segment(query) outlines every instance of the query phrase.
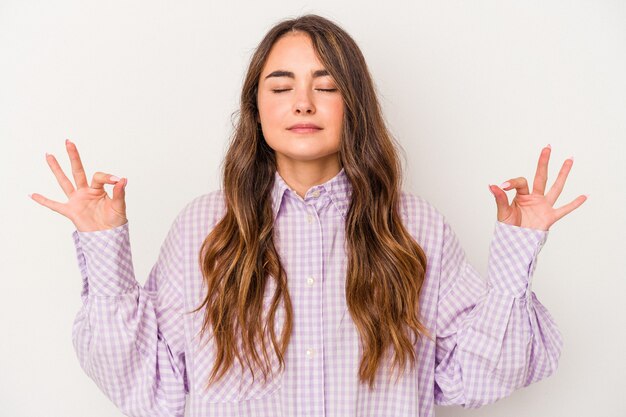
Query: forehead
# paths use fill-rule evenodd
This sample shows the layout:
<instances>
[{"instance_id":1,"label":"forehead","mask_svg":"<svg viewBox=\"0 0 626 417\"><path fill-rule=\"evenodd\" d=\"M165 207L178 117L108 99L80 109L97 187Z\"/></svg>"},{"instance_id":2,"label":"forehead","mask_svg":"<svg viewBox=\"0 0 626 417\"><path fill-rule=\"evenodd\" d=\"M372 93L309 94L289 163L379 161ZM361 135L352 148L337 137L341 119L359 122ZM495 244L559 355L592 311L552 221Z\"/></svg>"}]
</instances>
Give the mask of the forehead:
<instances>
[{"instance_id":1,"label":"forehead","mask_svg":"<svg viewBox=\"0 0 626 417\"><path fill-rule=\"evenodd\" d=\"M312 75L314 71L325 68L318 57L308 34L301 32L289 32L277 40L270 50L261 74L262 79L271 72L278 70L290 71L300 75L310 74Z\"/></svg>"}]
</instances>

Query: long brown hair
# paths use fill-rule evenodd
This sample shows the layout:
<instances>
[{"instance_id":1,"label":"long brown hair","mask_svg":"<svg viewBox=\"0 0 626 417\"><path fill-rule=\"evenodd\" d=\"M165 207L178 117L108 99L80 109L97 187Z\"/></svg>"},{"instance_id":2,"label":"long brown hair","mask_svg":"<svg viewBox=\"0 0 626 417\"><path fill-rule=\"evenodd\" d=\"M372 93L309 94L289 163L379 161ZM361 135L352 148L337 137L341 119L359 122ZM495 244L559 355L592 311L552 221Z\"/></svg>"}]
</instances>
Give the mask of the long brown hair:
<instances>
[{"instance_id":1,"label":"long brown hair","mask_svg":"<svg viewBox=\"0 0 626 417\"><path fill-rule=\"evenodd\" d=\"M243 86L239 114L223 164L223 189L227 211L203 242L198 258L208 293L195 312L206 306L201 334L211 328L215 342L216 357L208 384L219 379L232 367L235 357L243 367L244 359L254 376L254 368L261 369L265 380L271 369L267 346L270 341L278 360L280 370L284 369L284 358L293 326L293 313L286 276L274 243L274 224L271 195L277 167L274 152L265 142L258 117L257 96L260 75L272 46L282 36L291 31L308 33L320 60L333 78L343 98L345 106L339 157L353 190L345 225L347 258L346 301L351 316L359 332L362 351L358 378L373 387L376 372L389 348L394 348L393 366L403 370L407 362L415 365L417 339L422 335L431 336L419 318L419 297L426 270L426 255L403 225L398 211L401 180L401 167L393 138L387 129L366 62L355 41L338 25L318 15L309 14L280 22L270 29L253 53ZM271 276L275 281L275 289L266 317L263 314L265 288ZM275 333L275 317L282 300L284 323L279 338Z\"/></svg>"}]
</instances>

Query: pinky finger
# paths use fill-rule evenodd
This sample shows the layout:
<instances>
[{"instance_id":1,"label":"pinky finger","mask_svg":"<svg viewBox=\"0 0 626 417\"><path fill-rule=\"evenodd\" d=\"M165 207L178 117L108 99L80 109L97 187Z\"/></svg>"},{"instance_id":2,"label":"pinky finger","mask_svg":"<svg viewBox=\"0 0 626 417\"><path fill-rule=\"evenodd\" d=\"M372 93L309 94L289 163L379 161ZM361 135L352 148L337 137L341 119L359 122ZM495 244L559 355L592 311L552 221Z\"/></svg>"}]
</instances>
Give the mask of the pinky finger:
<instances>
[{"instance_id":1,"label":"pinky finger","mask_svg":"<svg viewBox=\"0 0 626 417\"><path fill-rule=\"evenodd\" d=\"M560 219L571 212L583 204L587 199L587 195L581 195L569 203L555 210L555 214L558 221Z\"/></svg>"},{"instance_id":2,"label":"pinky finger","mask_svg":"<svg viewBox=\"0 0 626 417\"><path fill-rule=\"evenodd\" d=\"M65 216L64 204L47 198L37 193L33 193L30 197L39 204L49 208L54 211Z\"/></svg>"}]
</instances>

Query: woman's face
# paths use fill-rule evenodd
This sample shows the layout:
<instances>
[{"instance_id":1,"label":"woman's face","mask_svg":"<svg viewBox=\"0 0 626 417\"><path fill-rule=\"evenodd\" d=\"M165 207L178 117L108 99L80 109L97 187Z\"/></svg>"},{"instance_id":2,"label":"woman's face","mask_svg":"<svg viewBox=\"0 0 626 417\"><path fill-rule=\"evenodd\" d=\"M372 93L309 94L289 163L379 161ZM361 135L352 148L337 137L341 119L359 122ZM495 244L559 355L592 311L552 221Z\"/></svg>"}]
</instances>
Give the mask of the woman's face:
<instances>
[{"instance_id":1,"label":"woman's face","mask_svg":"<svg viewBox=\"0 0 626 417\"><path fill-rule=\"evenodd\" d=\"M316 162L323 166L329 164L338 164L338 155L344 110L343 99L331 76L326 74L324 67L317 57L309 36L301 32L289 33L277 40L271 50L260 76L257 100L262 131L267 143L275 152L278 166L288 166L292 167L300 162ZM291 127L298 124L314 124L318 128L300 129Z\"/></svg>"}]
</instances>

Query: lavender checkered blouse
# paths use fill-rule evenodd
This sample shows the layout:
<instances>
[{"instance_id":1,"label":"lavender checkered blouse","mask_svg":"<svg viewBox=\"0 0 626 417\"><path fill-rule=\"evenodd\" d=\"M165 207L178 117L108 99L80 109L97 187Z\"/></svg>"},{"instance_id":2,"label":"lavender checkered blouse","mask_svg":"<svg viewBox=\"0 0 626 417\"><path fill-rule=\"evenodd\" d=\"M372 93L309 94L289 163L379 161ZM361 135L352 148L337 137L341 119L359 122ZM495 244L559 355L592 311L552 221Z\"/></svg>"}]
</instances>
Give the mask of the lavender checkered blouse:
<instances>
[{"instance_id":1,"label":"lavender checkered blouse","mask_svg":"<svg viewBox=\"0 0 626 417\"><path fill-rule=\"evenodd\" d=\"M487 280L483 279L468 262L459 241L443 215L421 197L402 191L401 214L405 227L426 252L428 263L420 301L422 320L436 338L436 342L422 337L416 346L418 363L396 381L397 373L391 374L389 366L380 366L373 391L357 380L361 349L357 330L347 309L345 297L346 260L344 226L352 189L343 168L335 177L308 190L304 199L296 194L276 171L272 197L275 219L275 243L287 275L294 312L294 328L286 355L286 368L264 384L257 373L254 383L246 367L243 373L237 360L227 375L207 391L203 391L215 357L214 345L198 338L204 312L186 314L201 303L206 293L197 259L201 242L226 212L223 193L220 189L197 197L181 210L164 240L159 255L143 287L135 278L129 240L129 224L102 231L72 233L83 283L82 304L73 324L73 343L82 368L113 403L129 416L184 416L198 417L219 416L325 416L329 417L370 416L434 416L434 404L478 407L509 395L514 390L548 377L557 369L563 339L552 317L531 290L530 283L539 253L549 232L496 223L489 253ZM268 304L275 285L268 285L265 300ZM281 309L277 317L278 333L284 317Z\"/></svg>"}]
</instances>

